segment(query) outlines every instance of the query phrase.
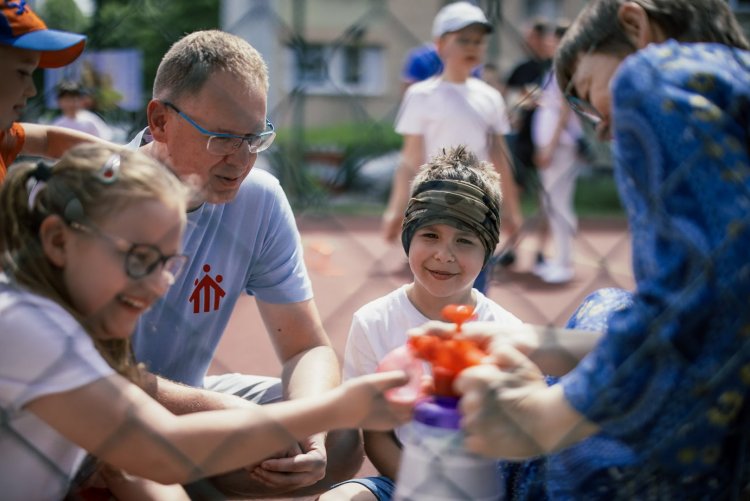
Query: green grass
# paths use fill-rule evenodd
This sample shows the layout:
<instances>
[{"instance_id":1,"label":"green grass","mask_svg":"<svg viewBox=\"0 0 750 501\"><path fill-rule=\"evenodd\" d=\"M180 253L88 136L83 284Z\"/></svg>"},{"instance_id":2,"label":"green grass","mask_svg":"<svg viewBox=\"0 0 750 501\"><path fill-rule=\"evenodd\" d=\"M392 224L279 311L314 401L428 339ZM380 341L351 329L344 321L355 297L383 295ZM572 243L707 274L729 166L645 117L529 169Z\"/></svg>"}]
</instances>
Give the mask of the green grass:
<instances>
[{"instance_id":1,"label":"green grass","mask_svg":"<svg viewBox=\"0 0 750 501\"><path fill-rule=\"evenodd\" d=\"M576 189L575 202L575 209L578 216L582 218L600 218L625 217L611 173L607 172L598 172L593 174L579 177ZM380 203L364 197L358 198L357 193L345 193L321 198L320 203L306 206L298 206L294 209L307 215L319 215L336 214L360 216L381 216L385 208L385 202ZM522 201L522 210L527 217L536 214L538 210L537 202L530 196L523 196Z\"/></svg>"},{"instance_id":2,"label":"green grass","mask_svg":"<svg viewBox=\"0 0 750 501\"><path fill-rule=\"evenodd\" d=\"M351 149L359 149L376 147L384 152L400 148L402 140L401 136L395 132L391 123L386 124L374 122L368 123L348 123L322 127L309 128L304 131L304 141L307 149L332 148L344 151ZM277 142L283 145L290 144L294 135L294 130L288 128L278 130Z\"/></svg>"},{"instance_id":3,"label":"green grass","mask_svg":"<svg viewBox=\"0 0 750 501\"><path fill-rule=\"evenodd\" d=\"M604 218L619 217L626 217L621 204L611 170L598 170L583 174L577 179L574 201L574 206L576 213L579 217L594 218L600 217ZM532 215L538 212L538 203L533 195L523 195L522 200L522 209L525 215Z\"/></svg>"},{"instance_id":4,"label":"green grass","mask_svg":"<svg viewBox=\"0 0 750 501\"><path fill-rule=\"evenodd\" d=\"M575 201L574 202L576 210L579 216L594 217L610 217L614 216L625 217L624 209L621 204L614 180L611 172L597 172L590 175L579 177L576 189Z\"/></svg>"},{"instance_id":5,"label":"green grass","mask_svg":"<svg viewBox=\"0 0 750 501\"><path fill-rule=\"evenodd\" d=\"M304 130L304 151L327 151L341 153L342 169L351 171L351 176L356 176L356 167L360 158L373 156L399 149L402 143L402 137L394 131L391 123L370 122L364 123L359 122L312 128ZM611 169L597 169L583 174L578 178L574 202L577 214L581 217L624 217L624 212L620 202ZM385 206L371 200L358 201L355 192L342 197L327 192L326 188L313 183L302 190L307 200L296 200L295 205L305 212L368 215L381 214ZM293 147L294 129L280 129L276 144L282 148L282 156L298 156L300 150ZM525 214L534 214L537 210L537 202L531 197L523 196L522 205ZM294 200L294 187L288 186L289 193ZM317 197L312 191L320 191Z\"/></svg>"}]
</instances>

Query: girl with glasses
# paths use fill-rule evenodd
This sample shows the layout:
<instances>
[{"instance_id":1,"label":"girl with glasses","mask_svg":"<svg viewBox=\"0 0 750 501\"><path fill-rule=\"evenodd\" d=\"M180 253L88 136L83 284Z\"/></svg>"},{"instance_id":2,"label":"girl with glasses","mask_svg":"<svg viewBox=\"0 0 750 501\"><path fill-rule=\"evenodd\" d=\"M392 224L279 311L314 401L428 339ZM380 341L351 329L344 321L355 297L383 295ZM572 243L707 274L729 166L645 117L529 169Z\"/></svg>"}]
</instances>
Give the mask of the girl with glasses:
<instances>
[{"instance_id":1,"label":"girl with glasses","mask_svg":"<svg viewBox=\"0 0 750 501\"><path fill-rule=\"evenodd\" d=\"M62 499L87 452L118 470L105 469L109 486L118 497L118 488L143 488L136 497L165 499L165 488L178 497L185 495L181 488L115 474L119 470L164 484L185 482L243 467L296 443L298 439L327 428L390 427L408 418L409 406L392 406L379 398L383 390L405 381L399 372L358 381L317 397L252 409L198 413L177 417L145 394L144 368L133 363L129 339L141 314L156 302L172 283L187 259L179 250L185 224L188 190L164 167L141 153L84 145L69 151L55 166L23 164L11 170L0 192L0 383L0 492L9 499Z\"/></svg>"}]
</instances>

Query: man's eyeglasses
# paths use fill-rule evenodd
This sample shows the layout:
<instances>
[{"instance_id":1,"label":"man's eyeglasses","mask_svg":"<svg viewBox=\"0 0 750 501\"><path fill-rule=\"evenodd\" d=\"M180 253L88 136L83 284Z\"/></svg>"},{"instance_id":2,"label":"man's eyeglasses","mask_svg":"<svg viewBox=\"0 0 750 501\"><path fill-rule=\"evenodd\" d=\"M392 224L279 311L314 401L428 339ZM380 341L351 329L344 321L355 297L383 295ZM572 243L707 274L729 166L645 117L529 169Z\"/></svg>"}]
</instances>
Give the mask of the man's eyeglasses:
<instances>
[{"instance_id":1,"label":"man's eyeglasses","mask_svg":"<svg viewBox=\"0 0 750 501\"><path fill-rule=\"evenodd\" d=\"M266 119L266 131L257 134L240 135L208 131L197 123L173 104L167 101L163 101L164 105L172 109L181 117L202 134L208 136L207 147L207 151L212 154L222 156L233 154L246 142L250 153L259 153L269 148L275 139L275 129L270 120Z\"/></svg>"},{"instance_id":2,"label":"man's eyeglasses","mask_svg":"<svg viewBox=\"0 0 750 501\"><path fill-rule=\"evenodd\" d=\"M119 252L125 254L125 271L128 277L135 279L140 279L149 275L160 265L168 275L170 285L174 282L188 260L188 256L181 254L166 256L154 245L132 243L120 237L110 235L91 225L85 225L75 221L70 223L71 228L100 238L108 242Z\"/></svg>"}]
</instances>

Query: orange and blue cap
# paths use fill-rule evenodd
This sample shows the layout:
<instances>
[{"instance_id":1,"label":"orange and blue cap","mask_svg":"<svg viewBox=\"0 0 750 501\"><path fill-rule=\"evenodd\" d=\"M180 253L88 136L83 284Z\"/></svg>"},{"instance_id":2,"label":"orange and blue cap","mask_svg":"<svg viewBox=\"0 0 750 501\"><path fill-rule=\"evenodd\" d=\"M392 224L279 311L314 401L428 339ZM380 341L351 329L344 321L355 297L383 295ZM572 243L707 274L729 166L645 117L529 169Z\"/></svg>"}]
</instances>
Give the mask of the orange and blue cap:
<instances>
[{"instance_id":1,"label":"orange and blue cap","mask_svg":"<svg viewBox=\"0 0 750 501\"><path fill-rule=\"evenodd\" d=\"M83 52L86 39L85 35L56 30L48 29L46 25L26 4L26 0L3 0L0 9L0 44L23 50L37 51L41 53L39 68L55 68L64 66L72 62Z\"/></svg>"}]
</instances>

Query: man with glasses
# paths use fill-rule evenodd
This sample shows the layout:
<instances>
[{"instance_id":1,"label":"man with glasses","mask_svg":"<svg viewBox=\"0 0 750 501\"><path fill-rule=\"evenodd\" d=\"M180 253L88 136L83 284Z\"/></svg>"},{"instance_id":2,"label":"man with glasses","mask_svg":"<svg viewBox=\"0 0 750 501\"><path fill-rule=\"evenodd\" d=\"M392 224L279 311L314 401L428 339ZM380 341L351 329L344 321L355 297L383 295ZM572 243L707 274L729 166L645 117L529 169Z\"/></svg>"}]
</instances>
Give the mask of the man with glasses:
<instances>
[{"instance_id":1,"label":"man with glasses","mask_svg":"<svg viewBox=\"0 0 750 501\"><path fill-rule=\"evenodd\" d=\"M161 61L154 83L153 98L147 108L149 126L130 143L161 161L194 190L183 247L190 260L164 299L143 316L133 340L136 358L158 377L150 381L153 396L174 412L181 413L270 402L316 394L339 384L339 364L319 317L302 255L301 241L292 211L277 180L267 172L252 169L258 154L268 148L276 135L267 115L268 72L261 55L245 41L233 35L213 30L193 33L176 42ZM356 432L334 432L313 436L277 458L214 480L214 485L191 486L206 496L216 495L215 486L227 494L250 497L280 494L309 495L356 474L363 458ZM237 374L204 377L236 303L243 292L255 296L257 305L283 367L282 380ZM248 335L256 335L257 326L249 326Z\"/></svg>"}]
</instances>

